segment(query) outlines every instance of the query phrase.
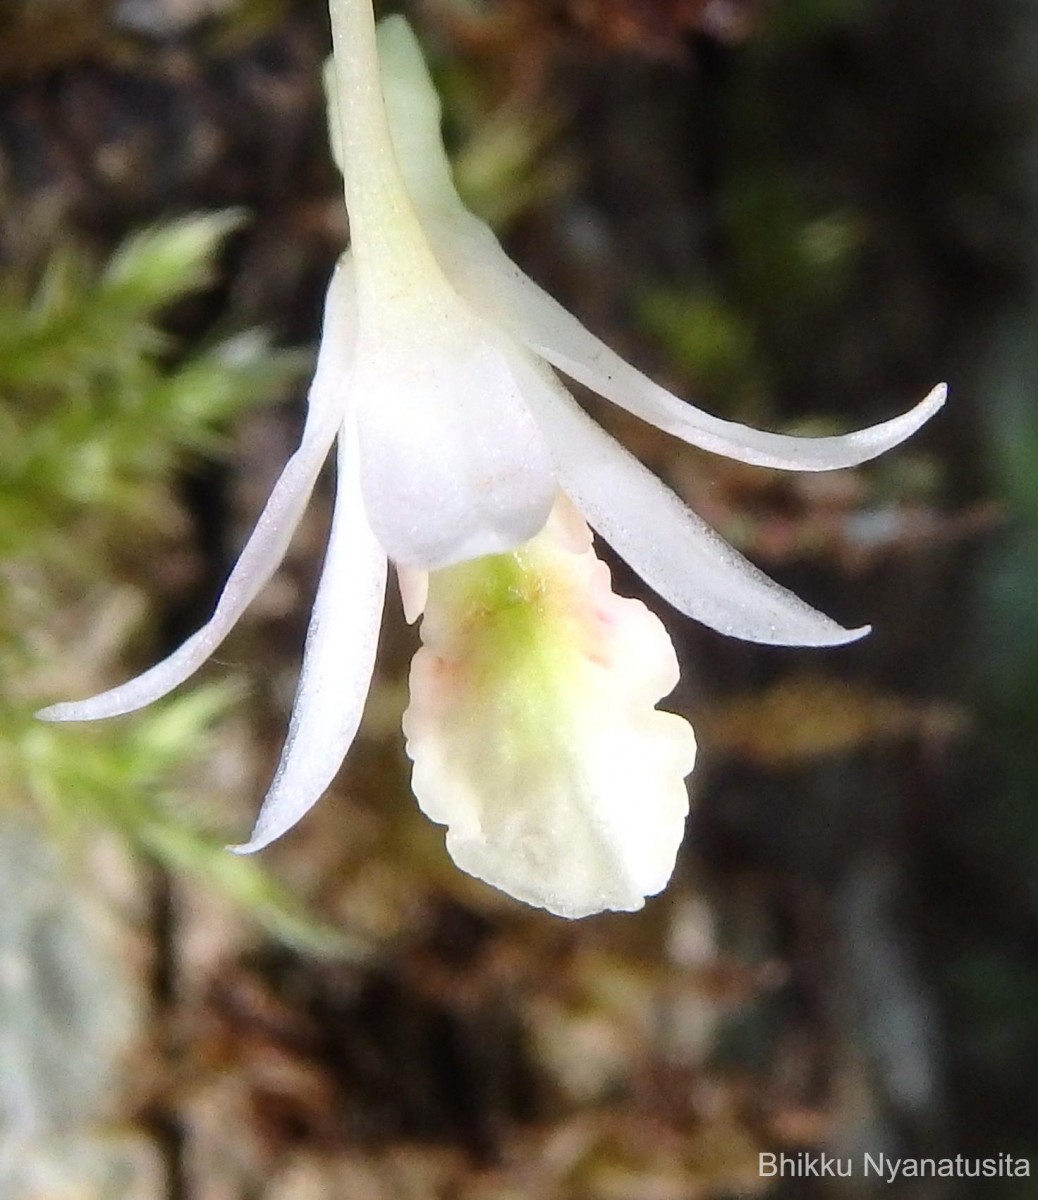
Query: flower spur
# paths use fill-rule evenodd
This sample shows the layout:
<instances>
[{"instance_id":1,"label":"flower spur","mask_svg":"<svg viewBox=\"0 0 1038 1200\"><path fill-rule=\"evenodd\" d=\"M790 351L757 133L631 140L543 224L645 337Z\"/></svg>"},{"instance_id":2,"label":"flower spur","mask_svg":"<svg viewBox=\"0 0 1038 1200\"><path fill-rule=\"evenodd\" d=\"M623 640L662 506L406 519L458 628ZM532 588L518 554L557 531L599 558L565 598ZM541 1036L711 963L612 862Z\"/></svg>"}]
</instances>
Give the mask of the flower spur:
<instances>
[{"instance_id":1,"label":"flower spur","mask_svg":"<svg viewBox=\"0 0 1038 1200\"><path fill-rule=\"evenodd\" d=\"M607 909L635 909L664 886L672 870L687 810L684 778L692 768L696 745L686 721L653 707L677 683L677 659L661 623L639 602L613 596L605 566L596 558L585 519L653 589L678 610L728 635L769 644L823 646L847 643L868 631L845 629L766 577L724 541L574 403L556 370L687 443L745 462L785 470L832 470L867 461L905 440L943 404L943 385L899 418L841 437L799 438L761 432L705 414L661 388L605 346L510 261L489 229L464 207L455 190L440 133L439 103L413 35L400 17L382 22L377 38L370 0L330 0L335 44L331 122L350 215L351 245L331 278L304 433L230 576L209 622L169 657L131 681L87 700L53 705L39 714L47 720L90 720L135 711L171 691L204 664L278 567L334 440L338 443L334 517L284 750L245 852L263 848L293 826L327 790L356 735L371 680L390 560L394 563L409 621L424 613L404 724L416 798L430 817L448 826L447 846L460 867L526 901L572 918Z\"/></svg>"}]
</instances>

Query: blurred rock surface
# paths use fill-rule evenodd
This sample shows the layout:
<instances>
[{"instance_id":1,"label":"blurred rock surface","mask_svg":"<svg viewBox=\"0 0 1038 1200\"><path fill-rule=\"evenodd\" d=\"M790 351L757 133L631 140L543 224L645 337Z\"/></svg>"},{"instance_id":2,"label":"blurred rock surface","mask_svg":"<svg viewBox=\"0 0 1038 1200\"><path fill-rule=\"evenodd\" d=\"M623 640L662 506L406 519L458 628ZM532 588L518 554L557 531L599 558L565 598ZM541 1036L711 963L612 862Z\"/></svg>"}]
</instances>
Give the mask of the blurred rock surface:
<instances>
[{"instance_id":1,"label":"blurred rock surface","mask_svg":"<svg viewBox=\"0 0 1038 1200\"><path fill-rule=\"evenodd\" d=\"M162 1156L143 1134L118 1129L125 1114L128 1069L146 1038L151 1011L147 953L139 925L139 881L118 852L106 846L104 881L35 827L6 813L0 825L0 1195L6 1200L97 1200L114 1195L130 1200L150 1200L164 1192Z\"/></svg>"}]
</instances>

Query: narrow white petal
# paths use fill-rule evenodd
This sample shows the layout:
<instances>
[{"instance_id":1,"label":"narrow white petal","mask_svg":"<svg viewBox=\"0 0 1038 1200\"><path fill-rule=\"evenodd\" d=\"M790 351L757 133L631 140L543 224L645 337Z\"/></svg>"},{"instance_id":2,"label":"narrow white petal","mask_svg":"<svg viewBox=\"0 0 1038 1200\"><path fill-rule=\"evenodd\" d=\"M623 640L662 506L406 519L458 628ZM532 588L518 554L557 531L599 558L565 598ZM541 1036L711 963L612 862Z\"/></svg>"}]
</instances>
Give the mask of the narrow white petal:
<instances>
[{"instance_id":1,"label":"narrow white petal","mask_svg":"<svg viewBox=\"0 0 1038 1200\"><path fill-rule=\"evenodd\" d=\"M329 287L320 352L310 392L308 414L301 445L287 463L256 526L229 577L210 621L163 661L128 682L84 701L59 703L42 709L36 716L49 721L95 720L133 712L164 696L193 674L215 651L280 564L307 503L336 432L343 419L352 364L355 321L355 298L351 265L346 259L338 266Z\"/></svg>"},{"instance_id":2,"label":"narrow white petal","mask_svg":"<svg viewBox=\"0 0 1038 1200\"><path fill-rule=\"evenodd\" d=\"M527 409L510 365L509 351L518 350L493 326L473 314L452 293L440 296L436 314L418 313L407 322L408 309L397 303L383 311L362 309L356 377L362 486L370 522L392 561L427 570L482 555L504 552L532 537L546 522L557 489L550 456L540 428Z\"/></svg>"},{"instance_id":3,"label":"narrow white petal","mask_svg":"<svg viewBox=\"0 0 1038 1200\"><path fill-rule=\"evenodd\" d=\"M689 444L750 464L785 470L824 471L853 466L876 457L907 439L944 405L947 387L939 384L911 410L879 424L840 436L802 437L769 433L715 417L674 395L636 369L583 326L581 322L516 267L482 224L473 215L456 211L447 218L430 216L425 225L440 265L462 295L471 300L479 297L486 310L536 353L559 370L625 410Z\"/></svg>"},{"instance_id":4,"label":"narrow white petal","mask_svg":"<svg viewBox=\"0 0 1038 1200\"><path fill-rule=\"evenodd\" d=\"M262 806L249 843L233 848L241 854L261 850L292 827L311 809L331 783L355 737L362 716L373 669L384 602L387 567L386 556L368 525L360 494L354 432L348 421L340 437L336 504L328 550L306 640L303 664L286 742L275 776Z\"/></svg>"},{"instance_id":5,"label":"narrow white petal","mask_svg":"<svg viewBox=\"0 0 1038 1200\"><path fill-rule=\"evenodd\" d=\"M848 631L774 582L737 552L639 462L584 413L546 367L541 367L526 374L523 392L544 429L555 454L561 485L582 511L592 526L654 590L680 611L729 636L767 644L817 646L842 644L862 637L869 627Z\"/></svg>"}]
</instances>

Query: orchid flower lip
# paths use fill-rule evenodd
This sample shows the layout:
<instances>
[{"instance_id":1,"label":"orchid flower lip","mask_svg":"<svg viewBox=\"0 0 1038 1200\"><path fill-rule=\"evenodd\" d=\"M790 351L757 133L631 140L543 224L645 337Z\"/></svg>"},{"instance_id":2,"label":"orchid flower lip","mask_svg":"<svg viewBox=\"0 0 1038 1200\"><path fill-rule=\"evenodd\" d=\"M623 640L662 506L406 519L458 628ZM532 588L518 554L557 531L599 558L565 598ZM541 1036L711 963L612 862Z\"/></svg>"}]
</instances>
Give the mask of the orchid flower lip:
<instances>
[{"instance_id":1,"label":"orchid flower lip","mask_svg":"<svg viewBox=\"0 0 1038 1200\"><path fill-rule=\"evenodd\" d=\"M411 665L411 702L403 720L407 753L413 759L412 790L428 817L447 826L446 845L457 866L517 898L568 919L604 910L635 911L668 883L684 831L689 802L684 780L695 762L694 734L685 719L655 706L679 681L678 657L663 624L642 602L614 594L606 565L597 556L586 524L567 497L559 495L546 528L518 552L434 573L421 630L422 646Z\"/></svg>"}]
</instances>

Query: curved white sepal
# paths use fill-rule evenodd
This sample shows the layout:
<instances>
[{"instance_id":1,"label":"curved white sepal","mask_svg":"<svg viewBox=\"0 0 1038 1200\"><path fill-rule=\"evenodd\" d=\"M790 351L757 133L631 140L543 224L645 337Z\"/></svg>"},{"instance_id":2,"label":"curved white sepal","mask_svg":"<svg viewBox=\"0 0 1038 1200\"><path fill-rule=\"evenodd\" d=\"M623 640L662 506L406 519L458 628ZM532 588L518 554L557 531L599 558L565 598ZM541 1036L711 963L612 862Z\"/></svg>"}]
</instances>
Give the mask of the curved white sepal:
<instances>
[{"instance_id":1,"label":"curved white sepal","mask_svg":"<svg viewBox=\"0 0 1038 1200\"><path fill-rule=\"evenodd\" d=\"M480 297L487 310L534 352L568 376L632 414L693 446L753 465L792 471L827 471L853 466L877 457L907 439L943 406L948 391L941 383L911 410L880 424L839 436L803 437L770 433L715 417L672 394L629 364L520 270L507 256L488 229L473 215L455 208L448 217L432 212L424 221L434 252L447 275L465 298Z\"/></svg>"},{"instance_id":2,"label":"curved white sepal","mask_svg":"<svg viewBox=\"0 0 1038 1200\"><path fill-rule=\"evenodd\" d=\"M229 576L211 619L166 659L126 683L82 701L59 703L40 710L36 715L47 721L76 721L102 719L136 711L167 694L198 670L219 646L282 561L344 415L352 365L356 307L352 267L347 257L337 266L328 290L319 357L308 399L308 413L301 443L286 465L250 537Z\"/></svg>"},{"instance_id":3,"label":"curved white sepal","mask_svg":"<svg viewBox=\"0 0 1038 1200\"><path fill-rule=\"evenodd\" d=\"M706 413L661 387L619 356L515 265L487 226L465 208L454 187L442 141L437 97L417 43L404 21L386 21L380 31L380 47L384 46L382 77L391 132L401 171L441 268L462 295L559 370L629 412L692 445L751 464L784 470L817 471L840 469L868 461L904 441L940 409L946 399L947 387L940 383L914 408L885 422L844 435L811 438L768 433ZM410 116L413 107L422 115L416 124Z\"/></svg>"},{"instance_id":4,"label":"curved white sepal","mask_svg":"<svg viewBox=\"0 0 1038 1200\"><path fill-rule=\"evenodd\" d=\"M845 629L767 577L726 542L645 467L582 411L550 371L540 364L524 376L525 393L552 445L562 486L598 532L645 582L678 610L729 636L766 644L816 646L839 645L865 636L869 628Z\"/></svg>"},{"instance_id":5,"label":"curved white sepal","mask_svg":"<svg viewBox=\"0 0 1038 1200\"><path fill-rule=\"evenodd\" d=\"M355 435L348 422L340 436L335 510L326 558L309 625L303 663L285 745L273 781L262 806L249 842L232 848L236 853L250 853L264 848L297 823L321 797L340 768L359 727L373 671L384 602L387 567L386 556L367 523L359 488Z\"/></svg>"},{"instance_id":6,"label":"curved white sepal","mask_svg":"<svg viewBox=\"0 0 1038 1200\"><path fill-rule=\"evenodd\" d=\"M441 268L462 295L559 370L629 412L692 445L751 464L783 470L824 471L853 466L872 459L904 441L940 409L946 398L947 387L940 383L914 408L885 422L844 435L811 438L768 433L706 413L664 389L623 359L515 265L487 226L464 207L452 182L440 132L438 102L419 49L405 24L395 22L380 35L391 55L382 72L391 131L402 174ZM409 118L409 103L416 101L422 116L420 141Z\"/></svg>"},{"instance_id":7,"label":"curved white sepal","mask_svg":"<svg viewBox=\"0 0 1038 1200\"><path fill-rule=\"evenodd\" d=\"M695 741L687 722L654 706L678 681L678 664L666 630L641 602L612 594L608 570L590 547L588 535L573 536L578 520L557 511L545 532L515 553L434 573L421 630L423 646L413 661L410 704L403 720L408 752L414 762L412 788L428 817L447 826L446 846L458 867L521 900L572 919L607 910L634 911L668 883L682 837L689 803L684 781L695 760Z\"/></svg>"}]
</instances>

